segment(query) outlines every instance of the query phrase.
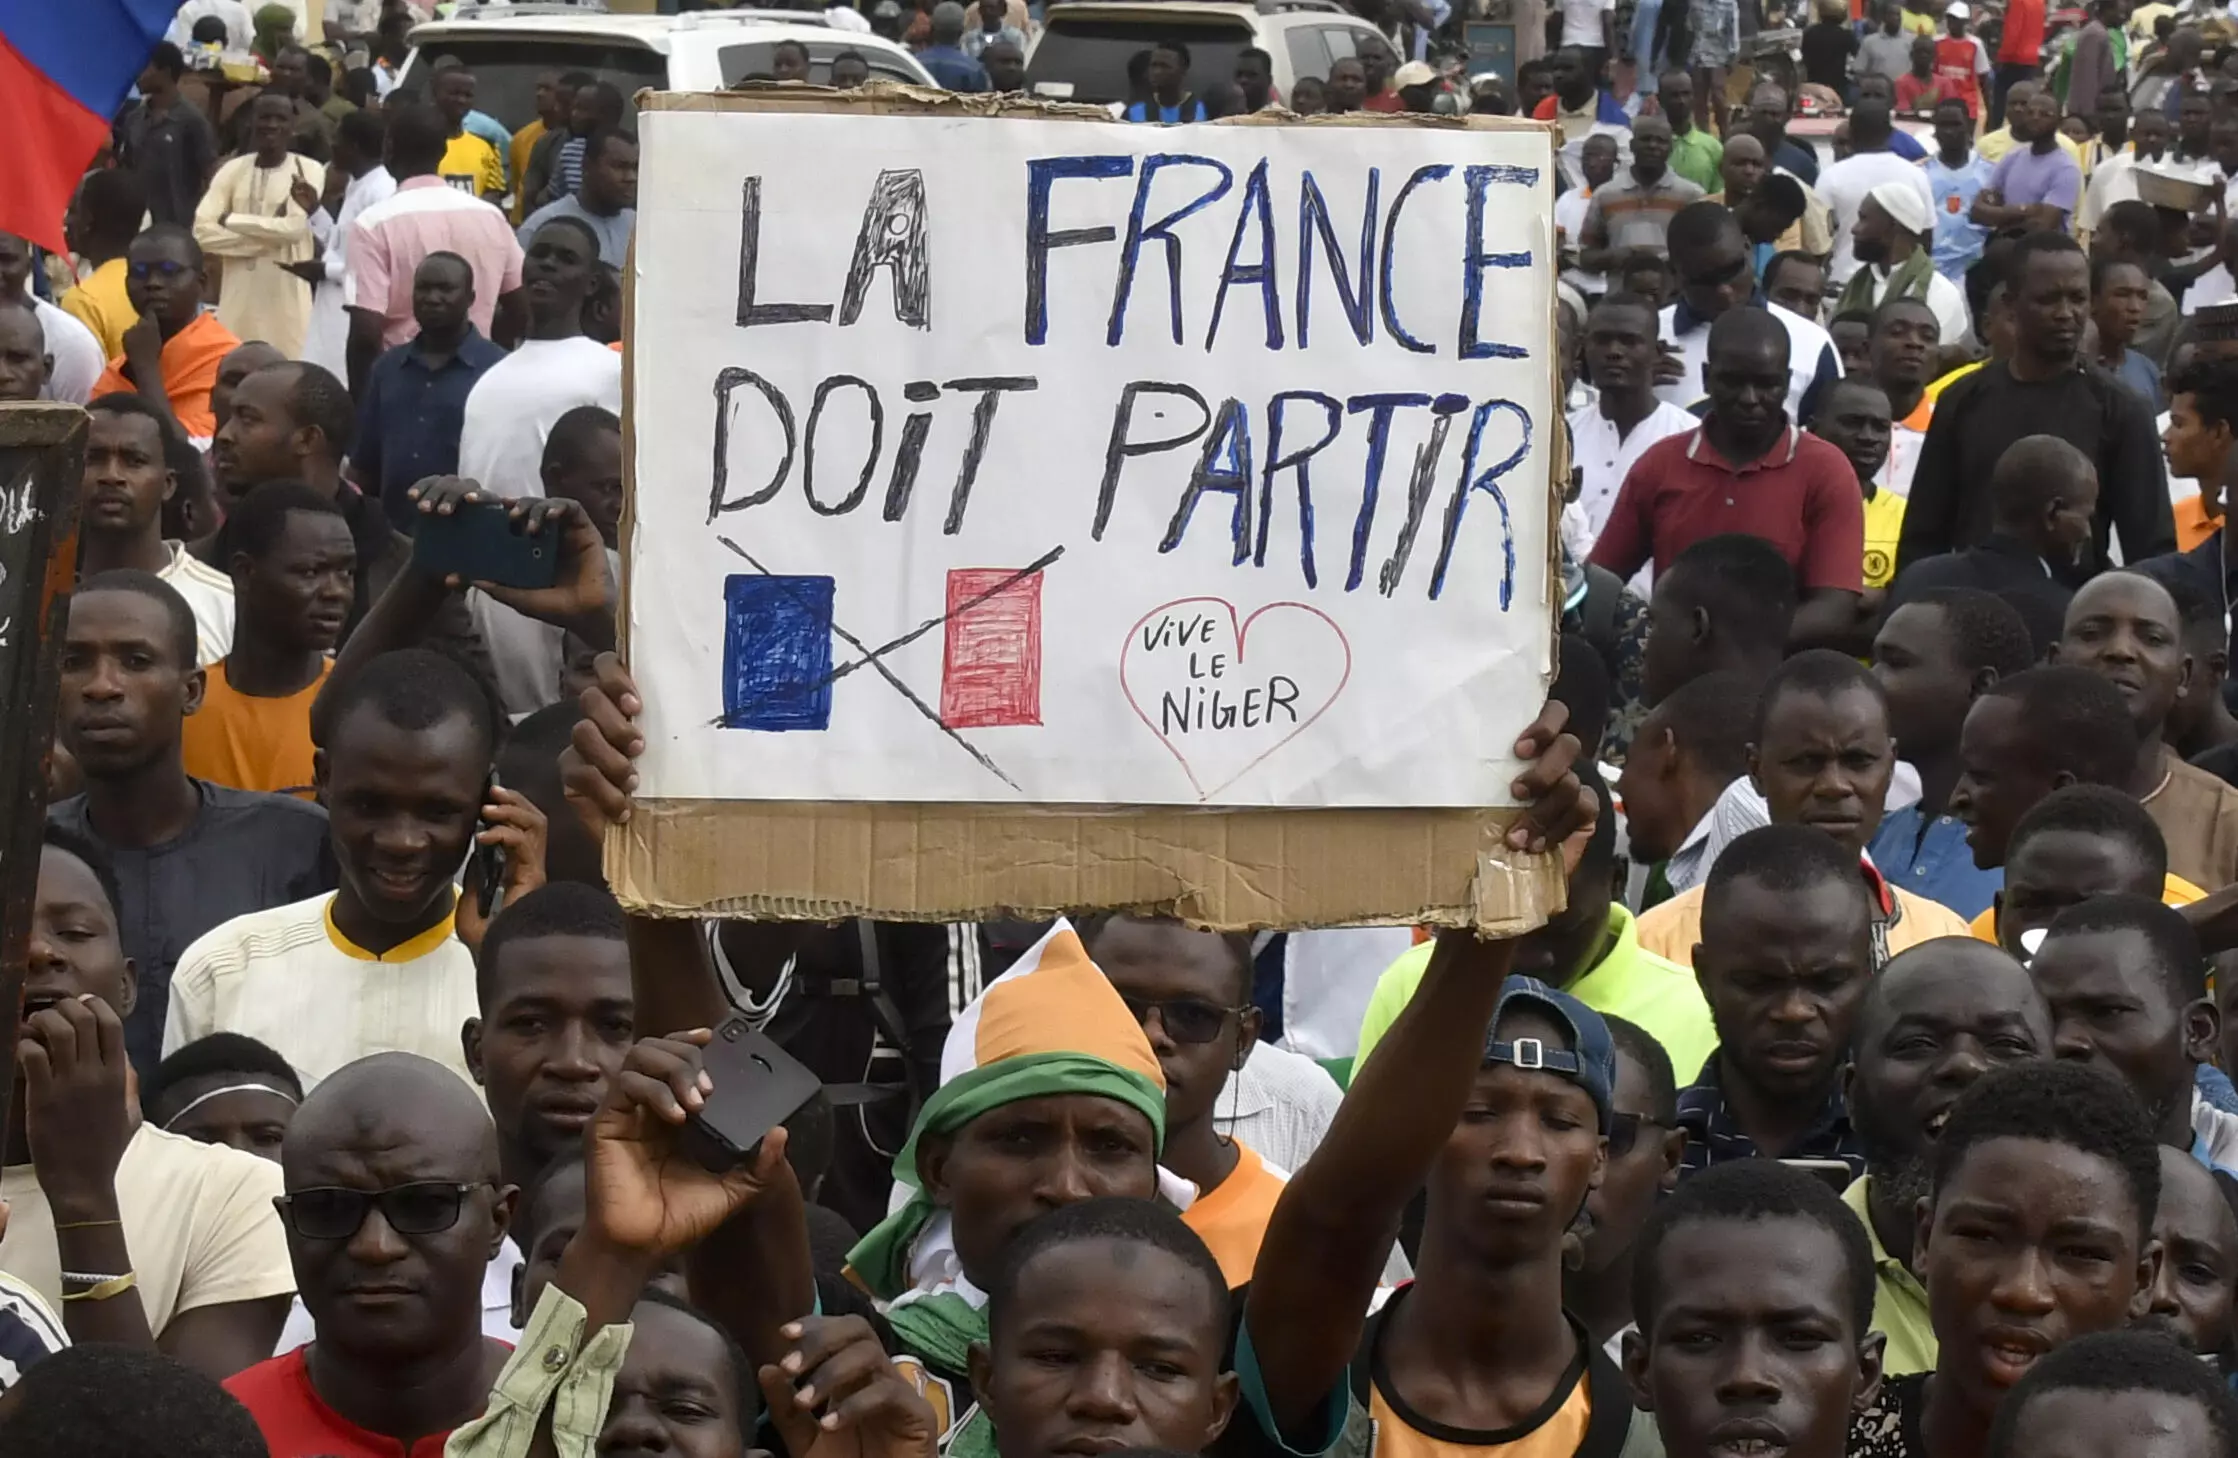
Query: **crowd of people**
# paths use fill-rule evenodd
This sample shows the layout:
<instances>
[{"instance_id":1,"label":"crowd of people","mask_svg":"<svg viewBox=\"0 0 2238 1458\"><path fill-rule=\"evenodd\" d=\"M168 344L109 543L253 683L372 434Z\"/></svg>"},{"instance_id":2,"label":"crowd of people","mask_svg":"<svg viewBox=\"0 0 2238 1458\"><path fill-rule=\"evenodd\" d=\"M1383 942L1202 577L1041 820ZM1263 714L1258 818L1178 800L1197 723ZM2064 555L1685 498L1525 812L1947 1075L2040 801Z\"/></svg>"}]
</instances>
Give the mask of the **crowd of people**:
<instances>
[{"instance_id":1,"label":"crowd of people","mask_svg":"<svg viewBox=\"0 0 2238 1458\"><path fill-rule=\"evenodd\" d=\"M431 68L420 93L289 32L287 15L191 0L69 208L67 258L0 238L0 400L75 400L88 410L81 518L0 1194L0 1454L135 1458L1044 1457L1112 1453L1528 1458L2013 1458L2238 1452L2238 746L2225 482L2238 475L2238 329L2214 200L2194 215L2117 190L2165 152L2238 171L2238 104L2185 14L2133 53L2120 0L2062 57L2067 99L2006 60L1966 46L1924 149L1896 124L1969 21L1964 4L1856 17L1844 156L1821 167L1781 85L1749 85L1732 112L1712 33L1643 95L1608 86L1655 61L1669 26L1564 11L1562 43L1474 99L1559 128L1565 264L1555 333L1576 480L1563 510L1561 647L1548 705L1520 739L1511 847L1561 856L1566 908L1521 938L1363 928L1246 935L1091 907L1054 923L690 922L626 915L601 876L600 839L631 817L641 700L614 646L623 473L619 328L638 160L625 97L588 72L551 72L519 131L479 111L469 69ZM1264 54L1207 80L1178 40L1147 51L1136 120L1180 123L1242 107L1432 110L1400 35L1443 19L1399 6L1393 44L1276 96ZM716 1028L766 1031L822 1086L734 1168L699 1158ZM426 523L494 502L557 554L550 588L464 582L414 558ZM928 6L919 53L945 85L1011 89L1030 15ZM406 7L336 5L387 64ZM2088 180L2061 129L2079 88L2094 107ZM238 51L252 83L216 93L203 62Z\"/></svg>"}]
</instances>

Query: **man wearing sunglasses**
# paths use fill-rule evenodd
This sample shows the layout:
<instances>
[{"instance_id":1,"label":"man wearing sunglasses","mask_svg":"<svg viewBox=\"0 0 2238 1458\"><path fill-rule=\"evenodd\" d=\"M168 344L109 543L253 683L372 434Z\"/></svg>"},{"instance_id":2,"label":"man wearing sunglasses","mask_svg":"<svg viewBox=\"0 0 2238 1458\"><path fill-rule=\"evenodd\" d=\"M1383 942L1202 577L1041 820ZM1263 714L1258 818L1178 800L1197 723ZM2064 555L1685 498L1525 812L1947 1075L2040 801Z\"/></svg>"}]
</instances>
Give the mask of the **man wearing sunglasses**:
<instances>
[{"instance_id":1,"label":"man wearing sunglasses","mask_svg":"<svg viewBox=\"0 0 2238 1458\"><path fill-rule=\"evenodd\" d=\"M1580 1264L1563 1274L1564 1309L1579 1319L1613 1362L1622 1363L1623 1334L1636 1328L1633 1291L1634 1250L1655 1208L1676 1188L1687 1137L1676 1123L1676 1082L1670 1057L1654 1037L1632 1022L1605 1015L1616 1060L1605 1170L1601 1184L1587 1197Z\"/></svg>"},{"instance_id":2,"label":"man wearing sunglasses","mask_svg":"<svg viewBox=\"0 0 2238 1458\"><path fill-rule=\"evenodd\" d=\"M518 1192L502 1180L495 1129L473 1089L444 1065L407 1053L380 1053L344 1066L314 1088L291 1123L281 1157L286 1189L279 1208L300 1293L317 1327L314 1342L243 1371L225 1385L253 1414L276 1458L433 1458L452 1429L480 1415L509 1351L482 1333L483 1270L505 1237Z\"/></svg>"},{"instance_id":3,"label":"man wearing sunglasses","mask_svg":"<svg viewBox=\"0 0 2238 1458\"><path fill-rule=\"evenodd\" d=\"M1731 310L1764 302L1753 265L1754 247L1737 212L1707 200L1686 206L1673 216L1667 236L1679 297L1660 317L1661 337L1673 346L1658 374L1658 395L1681 408L1693 408L1706 398L1704 367L1708 358L1710 328ZM1771 317L1785 327L1789 340L1784 408L1791 420L1808 419L1817 393L1842 375L1839 356L1828 333L1813 320L1784 310L1774 310Z\"/></svg>"},{"instance_id":4,"label":"man wearing sunglasses","mask_svg":"<svg viewBox=\"0 0 2238 1458\"><path fill-rule=\"evenodd\" d=\"M1211 1248L1232 1288L1248 1283L1268 1218L1289 1174L1267 1165L1256 1152L1220 1131L1217 1105L1222 1088L1243 1065L1256 1041L1261 1015L1251 1002L1253 967L1248 934L1195 931L1172 920L1119 915L1090 924L1083 939L1090 955L1142 1026L1164 1074L1167 1124L1161 1163L1197 1186L1198 1197L1182 1217Z\"/></svg>"},{"instance_id":5,"label":"man wearing sunglasses","mask_svg":"<svg viewBox=\"0 0 2238 1458\"><path fill-rule=\"evenodd\" d=\"M210 398L221 361L242 342L213 315L201 312L205 278L203 251L185 227L158 224L135 237L125 255L127 295L139 319L124 331L122 353L111 360L92 393L137 392L146 402L170 415L197 446L206 448L216 429Z\"/></svg>"}]
</instances>

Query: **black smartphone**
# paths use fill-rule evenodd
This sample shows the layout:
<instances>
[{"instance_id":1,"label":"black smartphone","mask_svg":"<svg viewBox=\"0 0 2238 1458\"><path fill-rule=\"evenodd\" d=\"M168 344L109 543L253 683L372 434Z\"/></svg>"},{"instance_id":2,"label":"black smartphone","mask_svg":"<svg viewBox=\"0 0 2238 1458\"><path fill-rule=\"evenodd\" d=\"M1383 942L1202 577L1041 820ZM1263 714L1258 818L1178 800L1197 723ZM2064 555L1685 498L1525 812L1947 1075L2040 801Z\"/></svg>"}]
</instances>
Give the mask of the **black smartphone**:
<instances>
[{"instance_id":1,"label":"black smartphone","mask_svg":"<svg viewBox=\"0 0 2238 1458\"><path fill-rule=\"evenodd\" d=\"M755 1158L762 1139L812 1099L822 1086L816 1074L738 1016L715 1027L713 1039L703 1054L703 1065L714 1087L699 1111L691 1115L682 1134L685 1151L701 1166L719 1174Z\"/></svg>"},{"instance_id":2,"label":"black smartphone","mask_svg":"<svg viewBox=\"0 0 2238 1458\"><path fill-rule=\"evenodd\" d=\"M414 565L434 576L457 575L465 580L526 589L552 588L559 578L560 532L552 526L532 537L512 519L505 504L492 502L460 504L451 515L422 516L413 538Z\"/></svg>"},{"instance_id":3,"label":"black smartphone","mask_svg":"<svg viewBox=\"0 0 2238 1458\"><path fill-rule=\"evenodd\" d=\"M495 914L507 874L507 855L503 846L480 843L479 834L491 828L489 822L478 815L475 827L477 838L470 853L465 878L466 888L474 894L479 914L485 924ZM494 771L485 779L480 804L486 806L494 802L494 791L500 781Z\"/></svg>"}]
</instances>

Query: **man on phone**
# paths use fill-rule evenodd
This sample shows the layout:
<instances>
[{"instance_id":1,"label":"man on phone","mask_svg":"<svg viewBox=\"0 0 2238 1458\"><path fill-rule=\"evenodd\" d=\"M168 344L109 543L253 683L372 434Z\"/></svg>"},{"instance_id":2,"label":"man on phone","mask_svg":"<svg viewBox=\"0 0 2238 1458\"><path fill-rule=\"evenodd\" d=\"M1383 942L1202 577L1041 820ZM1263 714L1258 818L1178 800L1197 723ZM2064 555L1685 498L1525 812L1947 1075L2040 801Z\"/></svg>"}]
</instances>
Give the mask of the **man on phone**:
<instances>
[{"instance_id":1,"label":"man on phone","mask_svg":"<svg viewBox=\"0 0 2238 1458\"><path fill-rule=\"evenodd\" d=\"M164 1052L216 1031L244 1032L282 1053L310 1088L356 1058L382 1049L415 1052L471 1079L458 1031L476 1012L474 956L457 923L475 909L457 895L452 876L478 838L493 839L525 818L520 798L491 787L491 765L499 724L486 692L463 667L435 652L408 649L335 674L316 711L315 781L330 812L330 843L341 879L338 891L224 922L186 949L172 978ZM515 854L507 894L523 894L541 879L541 859Z\"/></svg>"}]
</instances>

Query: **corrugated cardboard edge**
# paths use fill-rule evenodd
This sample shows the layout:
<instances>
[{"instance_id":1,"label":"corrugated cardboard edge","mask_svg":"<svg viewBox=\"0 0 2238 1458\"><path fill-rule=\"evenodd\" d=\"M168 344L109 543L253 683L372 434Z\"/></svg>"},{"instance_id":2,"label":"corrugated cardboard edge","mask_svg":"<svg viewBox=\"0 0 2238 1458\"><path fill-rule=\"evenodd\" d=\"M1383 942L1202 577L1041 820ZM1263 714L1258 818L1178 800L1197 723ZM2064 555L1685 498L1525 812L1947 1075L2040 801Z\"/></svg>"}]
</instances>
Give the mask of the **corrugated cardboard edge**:
<instances>
[{"instance_id":1,"label":"corrugated cardboard edge","mask_svg":"<svg viewBox=\"0 0 2238 1458\"><path fill-rule=\"evenodd\" d=\"M1490 935L1514 935L1542 923L1566 904L1566 885L1558 855L1515 853L1503 844L1515 809L1225 811L1170 807L1014 807L981 805L638 800L628 824L609 828L603 845L606 877L628 911L655 916L827 920L858 916L917 921L964 921L1116 908L1172 914L1194 925L1224 929L1348 925L1472 926ZM848 91L795 84L759 84L723 93L640 92L640 112L807 112L1078 120L1121 125L1102 108L1016 97L978 96L881 83ZM1263 113L1220 125L1398 126L1554 132L1548 124L1511 118L1363 115L1305 118ZM622 654L628 657L630 552L635 526L635 374L625 369ZM1566 433L1555 429L1548 440L1549 597L1557 633L1562 599L1557 521L1569 471ZM637 269L633 250L626 271L624 338L634 342ZM1551 348L1546 355L1559 417L1560 369ZM1551 222L1538 250L1551 259Z\"/></svg>"}]
</instances>

